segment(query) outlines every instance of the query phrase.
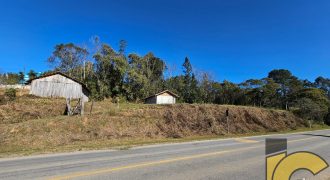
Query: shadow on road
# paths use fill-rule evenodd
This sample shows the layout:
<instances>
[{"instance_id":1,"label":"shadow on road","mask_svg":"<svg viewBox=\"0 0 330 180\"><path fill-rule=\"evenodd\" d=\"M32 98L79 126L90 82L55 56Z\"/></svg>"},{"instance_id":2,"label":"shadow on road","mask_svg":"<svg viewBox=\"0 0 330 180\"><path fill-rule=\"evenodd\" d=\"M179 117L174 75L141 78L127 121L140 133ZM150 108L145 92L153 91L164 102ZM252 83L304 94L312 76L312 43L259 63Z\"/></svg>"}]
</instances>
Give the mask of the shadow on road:
<instances>
[{"instance_id":1,"label":"shadow on road","mask_svg":"<svg viewBox=\"0 0 330 180\"><path fill-rule=\"evenodd\" d=\"M300 135L313 136L325 137L330 138L330 136L329 135L325 135L311 134L302 134Z\"/></svg>"}]
</instances>

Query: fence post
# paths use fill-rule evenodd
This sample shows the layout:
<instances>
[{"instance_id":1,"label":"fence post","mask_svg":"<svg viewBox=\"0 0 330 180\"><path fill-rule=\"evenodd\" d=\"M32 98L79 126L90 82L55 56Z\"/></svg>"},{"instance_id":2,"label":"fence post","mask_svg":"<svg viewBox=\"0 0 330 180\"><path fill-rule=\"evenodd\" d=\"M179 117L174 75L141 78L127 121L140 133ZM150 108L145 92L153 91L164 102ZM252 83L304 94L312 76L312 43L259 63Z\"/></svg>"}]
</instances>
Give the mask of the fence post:
<instances>
[{"instance_id":1,"label":"fence post","mask_svg":"<svg viewBox=\"0 0 330 180\"><path fill-rule=\"evenodd\" d=\"M229 108L227 108L226 113L227 129L227 134L231 133L230 132L229 119Z\"/></svg>"},{"instance_id":2,"label":"fence post","mask_svg":"<svg viewBox=\"0 0 330 180\"><path fill-rule=\"evenodd\" d=\"M85 101L84 103L83 98L81 98L81 112L80 113L83 117L84 113L84 105Z\"/></svg>"}]
</instances>

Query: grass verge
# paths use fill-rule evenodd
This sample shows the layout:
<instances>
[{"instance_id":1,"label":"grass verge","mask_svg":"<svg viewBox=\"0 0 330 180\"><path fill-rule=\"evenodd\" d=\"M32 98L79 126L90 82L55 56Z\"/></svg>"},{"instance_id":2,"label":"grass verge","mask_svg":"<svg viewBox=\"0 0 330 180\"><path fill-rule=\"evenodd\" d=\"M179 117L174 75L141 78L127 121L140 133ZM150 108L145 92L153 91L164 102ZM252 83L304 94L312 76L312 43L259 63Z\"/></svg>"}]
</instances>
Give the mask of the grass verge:
<instances>
[{"instance_id":1,"label":"grass verge","mask_svg":"<svg viewBox=\"0 0 330 180\"><path fill-rule=\"evenodd\" d=\"M41 147L35 148L14 145L8 146L0 146L0 158L9 157L13 157L33 155L42 154L47 154L63 152L88 151L89 150L106 150L110 149L119 150L127 150L133 147L147 145L159 144L164 143L177 143L195 141L210 140L232 138L245 137L262 135L281 134L285 134L302 132L309 131L330 129L330 126L324 125L315 125L311 128L299 128L295 130L289 130L274 132L262 132L239 134L233 134L217 136L218 135L204 136L192 136L180 138L134 138L114 139L86 141L78 141L71 144L67 145L53 147L39 148Z\"/></svg>"}]
</instances>

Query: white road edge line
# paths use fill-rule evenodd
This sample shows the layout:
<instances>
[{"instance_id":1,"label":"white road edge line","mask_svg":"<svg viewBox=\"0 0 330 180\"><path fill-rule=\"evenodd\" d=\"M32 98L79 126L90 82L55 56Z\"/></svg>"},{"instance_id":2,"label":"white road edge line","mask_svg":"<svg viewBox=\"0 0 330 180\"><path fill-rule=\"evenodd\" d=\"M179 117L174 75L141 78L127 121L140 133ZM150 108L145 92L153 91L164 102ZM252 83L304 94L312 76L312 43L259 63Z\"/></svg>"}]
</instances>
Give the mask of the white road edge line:
<instances>
[{"instance_id":1,"label":"white road edge line","mask_svg":"<svg viewBox=\"0 0 330 180\"><path fill-rule=\"evenodd\" d=\"M135 147L130 148L133 149L141 149L153 147L159 147L171 145L179 145L190 144L206 142L212 142L221 141L234 140L238 138L248 138L263 137L272 136L287 135L304 134L302 133L314 132L325 131L330 130L330 129L321 129L323 130L307 131L297 132L293 133L273 134L260 135L252 136L245 136L237 137L223 138L207 140L194 140L187 142L180 142L164 143L160 144L146 145Z\"/></svg>"}]
</instances>

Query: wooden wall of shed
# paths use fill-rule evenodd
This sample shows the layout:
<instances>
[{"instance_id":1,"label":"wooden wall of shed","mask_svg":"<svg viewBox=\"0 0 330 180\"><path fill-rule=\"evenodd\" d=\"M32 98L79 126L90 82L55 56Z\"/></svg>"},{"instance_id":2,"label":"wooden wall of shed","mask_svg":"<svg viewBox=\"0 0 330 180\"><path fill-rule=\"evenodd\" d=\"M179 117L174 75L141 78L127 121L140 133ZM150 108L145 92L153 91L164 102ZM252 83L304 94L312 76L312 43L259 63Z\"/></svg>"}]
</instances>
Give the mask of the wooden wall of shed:
<instances>
[{"instance_id":1,"label":"wooden wall of shed","mask_svg":"<svg viewBox=\"0 0 330 180\"><path fill-rule=\"evenodd\" d=\"M42 97L60 97L77 99L78 98L83 98L84 102L88 101L88 95L85 90L84 91L82 85L68 78L58 74L55 75L46 77L34 80L31 83L31 87L30 94L31 94Z\"/></svg>"},{"instance_id":2,"label":"wooden wall of shed","mask_svg":"<svg viewBox=\"0 0 330 180\"><path fill-rule=\"evenodd\" d=\"M157 102L156 96L152 96L152 97L147 98L145 101L146 104L156 104Z\"/></svg>"}]
</instances>

